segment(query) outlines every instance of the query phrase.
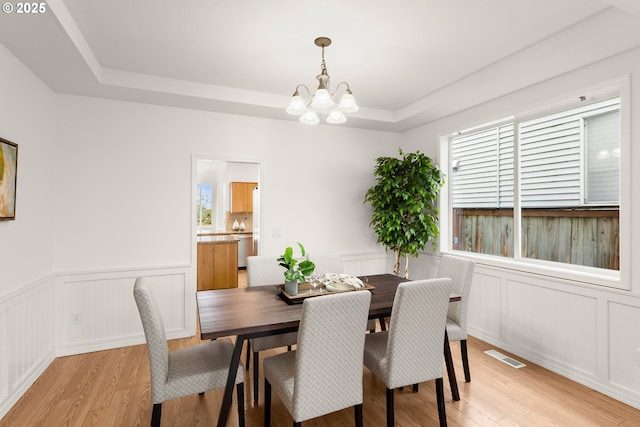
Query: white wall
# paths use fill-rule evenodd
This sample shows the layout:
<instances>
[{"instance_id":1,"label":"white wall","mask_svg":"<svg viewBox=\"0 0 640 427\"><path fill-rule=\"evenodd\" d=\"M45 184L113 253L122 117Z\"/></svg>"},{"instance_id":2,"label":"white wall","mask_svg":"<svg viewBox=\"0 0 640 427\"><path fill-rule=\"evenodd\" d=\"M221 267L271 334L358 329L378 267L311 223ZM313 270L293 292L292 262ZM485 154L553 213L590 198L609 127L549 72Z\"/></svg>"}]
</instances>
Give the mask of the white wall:
<instances>
[{"instance_id":1,"label":"white wall","mask_svg":"<svg viewBox=\"0 0 640 427\"><path fill-rule=\"evenodd\" d=\"M259 164L255 163L229 162L227 165L227 174L226 178L228 183L233 182L260 182L260 168ZM245 156L250 155L250 153L245 153Z\"/></svg>"},{"instance_id":2,"label":"white wall","mask_svg":"<svg viewBox=\"0 0 640 427\"><path fill-rule=\"evenodd\" d=\"M67 162L58 175L60 199L66 201L57 205L60 218L55 230L55 271L65 271L189 264L191 244L191 156L237 159L247 158L262 161L264 165L261 200L264 253L275 253L298 240L317 251L336 250L343 252L378 250L374 235L368 227L369 209L362 203L365 191L373 182L372 167L377 156L395 153L401 137L394 134L345 128L305 127L296 122L286 122L72 96L60 96L58 149ZM281 238L271 238L274 228L281 230Z\"/></svg>"},{"instance_id":3,"label":"white wall","mask_svg":"<svg viewBox=\"0 0 640 427\"><path fill-rule=\"evenodd\" d=\"M18 144L18 162L16 212L16 221L0 222L0 261L2 276L0 283L0 296L23 285L51 273L53 264L53 232L54 224L53 207L57 198L53 177L57 169L62 166L54 146L56 138L55 109L55 95L6 49L0 44L0 64L2 64L2 79L0 79L0 136Z\"/></svg>"},{"instance_id":4,"label":"white wall","mask_svg":"<svg viewBox=\"0 0 640 427\"><path fill-rule=\"evenodd\" d=\"M621 275L629 291L616 290L588 282L556 277L552 274L539 274L521 266L504 266L485 258L477 262L470 303L470 328L471 334L627 403L640 409L640 333L640 271L633 263L640 253L640 228L633 219L640 213L640 199L634 183L640 182L640 169L631 167L631 195L628 210L621 212L621 219L626 222L628 232L623 233L622 249L628 262L623 263ZM636 150L640 137L640 116L637 109L640 104L640 48L632 50L527 88L406 133L403 137L403 149L408 150L420 149L436 159L439 136L490 122L552 103L567 96L600 86L604 82L630 74L631 81L631 136L630 165L640 164L640 150ZM411 262L417 277L431 277L437 263L426 254Z\"/></svg>"},{"instance_id":5,"label":"white wall","mask_svg":"<svg viewBox=\"0 0 640 427\"><path fill-rule=\"evenodd\" d=\"M16 215L15 221L0 222L0 417L10 408L46 367L54 357L53 296L53 230L55 223L53 206L57 201L54 177L59 167L64 167L55 150L56 133L55 116L55 95L6 49L0 44L0 68L2 72L0 80L0 136L18 144Z\"/></svg>"}]
</instances>

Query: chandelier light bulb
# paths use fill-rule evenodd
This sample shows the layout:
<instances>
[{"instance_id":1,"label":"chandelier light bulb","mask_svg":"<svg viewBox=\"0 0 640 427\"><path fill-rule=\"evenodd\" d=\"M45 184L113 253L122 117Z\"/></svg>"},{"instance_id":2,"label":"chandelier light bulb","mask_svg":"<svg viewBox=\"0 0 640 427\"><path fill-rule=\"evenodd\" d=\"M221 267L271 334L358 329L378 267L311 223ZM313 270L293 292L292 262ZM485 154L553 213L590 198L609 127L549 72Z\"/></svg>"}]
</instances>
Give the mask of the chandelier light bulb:
<instances>
[{"instance_id":1,"label":"chandelier light bulb","mask_svg":"<svg viewBox=\"0 0 640 427\"><path fill-rule=\"evenodd\" d=\"M313 125L318 124L319 122L319 118L316 112L312 110L307 110L305 113L300 116L299 121L304 124Z\"/></svg>"},{"instance_id":2,"label":"chandelier light bulb","mask_svg":"<svg viewBox=\"0 0 640 427\"><path fill-rule=\"evenodd\" d=\"M339 104L338 109L343 112L350 113L358 111L359 109L351 92L348 88L345 93L342 97Z\"/></svg>"},{"instance_id":3,"label":"chandelier light bulb","mask_svg":"<svg viewBox=\"0 0 640 427\"><path fill-rule=\"evenodd\" d=\"M346 118L343 112L337 109L333 109L330 113L326 119L326 122L330 124L338 124L346 122Z\"/></svg>"},{"instance_id":4,"label":"chandelier light bulb","mask_svg":"<svg viewBox=\"0 0 640 427\"><path fill-rule=\"evenodd\" d=\"M288 114L295 115L301 115L307 111L307 108L301 96L300 96L296 90L290 101L289 105L286 111Z\"/></svg>"},{"instance_id":5,"label":"chandelier light bulb","mask_svg":"<svg viewBox=\"0 0 640 427\"><path fill-rule=\"evenodd\" d=\"M318 89L316 93L313 98L313 100L311 104L311 108L318 110L328 110L334 107L334 103L327 89Z\"/></svg>"}]
</instances>

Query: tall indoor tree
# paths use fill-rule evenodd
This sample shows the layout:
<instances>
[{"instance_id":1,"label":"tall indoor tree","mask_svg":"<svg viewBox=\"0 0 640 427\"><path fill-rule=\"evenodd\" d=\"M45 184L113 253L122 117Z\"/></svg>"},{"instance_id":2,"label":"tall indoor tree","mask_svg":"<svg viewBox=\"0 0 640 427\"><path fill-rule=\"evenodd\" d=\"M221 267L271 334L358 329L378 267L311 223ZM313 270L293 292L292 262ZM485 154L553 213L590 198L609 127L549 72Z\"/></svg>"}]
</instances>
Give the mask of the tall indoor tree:
<instances>
[{"instance_id":1,"label":"tall indoor tree","mask_svg":"<svg viewBox=\"0 0 640 427\"><path fill-rule=\"evenodd\" d=\"M399 149L400 158L390 157L377 157L374 172L377 183L366 192L365 201L371 204L373 211L371 224L378 237L378 242L395 252L394 274L399 275L401 257L405 256L405 278L409 276L409 256L417 257L420 250L424 250L429 242L436 249L439 234L437 200L438 194L444 183L444 175L429 157L419 151L405 154Z\"/></svg>"}]
</instances>

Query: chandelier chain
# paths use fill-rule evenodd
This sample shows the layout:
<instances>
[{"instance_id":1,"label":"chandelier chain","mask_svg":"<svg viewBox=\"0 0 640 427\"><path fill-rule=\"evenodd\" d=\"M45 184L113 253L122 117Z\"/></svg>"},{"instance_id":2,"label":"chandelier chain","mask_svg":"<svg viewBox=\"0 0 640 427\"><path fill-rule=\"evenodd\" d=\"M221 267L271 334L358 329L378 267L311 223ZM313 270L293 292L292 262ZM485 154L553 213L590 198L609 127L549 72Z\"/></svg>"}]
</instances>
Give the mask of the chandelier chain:
<instances>
[{"instance_id":1,"label":"chandelier chain","mask_svg":"<svg viewBox=\"0 0 640 427\"><path fill-rule=\"evenodd\" d=\"M328 74L328 72L326 66L324 55L324 46L322 46L322 57L321 70L323 74Z\"/></svg>"}]
</instances>

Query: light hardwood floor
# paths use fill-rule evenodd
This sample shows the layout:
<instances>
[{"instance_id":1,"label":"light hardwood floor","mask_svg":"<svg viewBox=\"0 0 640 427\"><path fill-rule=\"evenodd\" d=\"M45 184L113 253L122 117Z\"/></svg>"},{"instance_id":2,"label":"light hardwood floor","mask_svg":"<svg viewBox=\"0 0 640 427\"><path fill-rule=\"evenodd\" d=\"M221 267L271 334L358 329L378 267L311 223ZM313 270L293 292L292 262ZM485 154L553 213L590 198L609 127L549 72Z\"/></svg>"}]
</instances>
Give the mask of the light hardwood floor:
<instances>
[{"instance_id":1,"label":"light hardwood floor","mask_svg":"<svg viewBox=\"0 0 640 427\"><path fill-rule=\"evenodd\" d=\"M448 381L444 380L448 426L640 426L640 411L512 355L516 359L528 364L525 368L515 369L483 353L493 347L482 341L470 337L469 344L472 382L464 383L457 342L451 343L461 396L460 402L452 402ZM59 358L53 362L22 398L0 422L0 427L59 426L89 427L146 426L150 424L151 411L149 367L146 345L123 348ZM166 402L163 406L162 426L211 426L216 424L223 390L213 390L201 397L197 395ZM396 392L396 426L407 427L438 425L434 382L420 384L419 392L414 394L409 387ZM374 427L385 426L385 387L364 367L364 425ZM259 405L254 406L250 395L253 380L248 370L245 397L247 427L263 426L263 389ZM353 426L353 409L348 409L303 423L307 427ZM293 420L274 394L272 426L290 426ZM197 337L169 342L170 350L199 342ZM234 392L234 401L228 425L238 426ZM274 355L277 351L267 351L264 356Z\"/></svg>"}]
</instances>

